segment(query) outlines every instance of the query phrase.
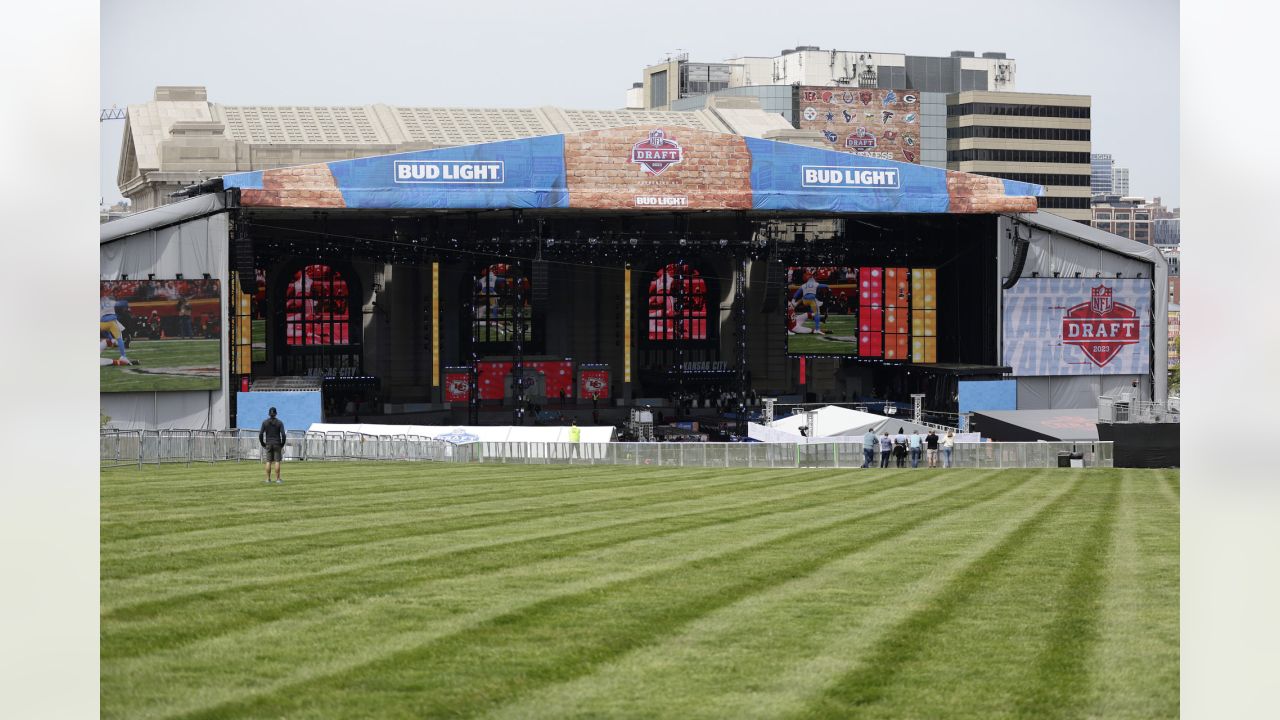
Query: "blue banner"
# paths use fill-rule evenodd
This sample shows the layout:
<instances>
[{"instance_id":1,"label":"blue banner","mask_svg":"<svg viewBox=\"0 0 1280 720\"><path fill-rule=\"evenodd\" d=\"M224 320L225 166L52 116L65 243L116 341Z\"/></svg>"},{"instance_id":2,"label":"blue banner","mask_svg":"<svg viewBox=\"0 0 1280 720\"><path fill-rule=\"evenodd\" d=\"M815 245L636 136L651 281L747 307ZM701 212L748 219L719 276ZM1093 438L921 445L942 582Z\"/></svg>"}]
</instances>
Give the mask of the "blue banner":
<instances>
[{"instance_id":1,"label":"blue banner","mask_svg":"<svg viewBox=\"0 0 1280 720\"><path fill-rule=\"evenodd\" d=\"M752 158L751 177L754 210L796 210L842 212L940 213L948 212L949 198L945 170L774 141L745 138Z\"/></svg>"}]
</instances>

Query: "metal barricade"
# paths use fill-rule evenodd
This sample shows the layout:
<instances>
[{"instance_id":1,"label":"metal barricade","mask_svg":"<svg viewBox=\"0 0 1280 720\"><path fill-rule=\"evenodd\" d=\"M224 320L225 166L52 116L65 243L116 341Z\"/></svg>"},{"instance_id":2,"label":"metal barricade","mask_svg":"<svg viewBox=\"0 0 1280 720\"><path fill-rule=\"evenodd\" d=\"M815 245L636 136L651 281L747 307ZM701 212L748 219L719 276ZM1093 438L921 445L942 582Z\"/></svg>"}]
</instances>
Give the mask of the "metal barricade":
<instances>
[{"instance_id":1,"label":"metal barricade","mask_svg":"<svg viewBox=\"0 0 1280 720\"><path fill-rule=\"evenodd\" d=\"M350 432L314 432L292 431L287 434L284 456L285 461L406 461L584 465L607 464L645 466L725 468L861 468L863 451L859 443L665 443L643 442L598 443L486 441L454 445L437 439L402 434L381 436ZM259 461L262 456L257 432L246 430L101 430L100 435L100 466L105 467L182 462ZM1054 468L1061 453L1077 454L1085 467L1112 467L1114 455L1112 442L1077 442L985 443L956 443L952 457L953 468Z\"/></svg>"}]
</instances>

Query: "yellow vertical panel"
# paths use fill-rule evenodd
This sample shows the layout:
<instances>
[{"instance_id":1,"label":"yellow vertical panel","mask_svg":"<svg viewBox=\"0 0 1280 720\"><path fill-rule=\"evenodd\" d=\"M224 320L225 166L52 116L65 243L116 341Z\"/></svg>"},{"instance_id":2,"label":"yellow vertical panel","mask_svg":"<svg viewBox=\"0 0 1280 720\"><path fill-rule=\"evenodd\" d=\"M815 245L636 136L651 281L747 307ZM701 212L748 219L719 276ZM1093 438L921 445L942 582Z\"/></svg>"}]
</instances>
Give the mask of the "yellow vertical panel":
<instances>
[{"instance_id":1,"label":"yellow vertical panel","mask_svg":"<svg viewBox=\"0 0 1280 720\"><path fill-rule=\"evenodd\" d=\"M911 358L914 361L919 362L923 361L924 355L924 338L920 337L916 337L912 339L911 349L912 347Z\"/></svg>"},{"instance_id":2,"label":"yellow vertical panel","mask_svg":"<svg viewBox=\"0 0 1280 720\"><path fill-rule=\"evenodd\" d=\"M440 323L439 300L439 262L432 262L432 269L432 351L432 388L439 387L441 374L440 367L440 338L439 327Z\"/></svg>"},{"instance_id":3,"label":"yellow vertical panel","mask_svg":"<svg viewBox=\"0 0 1280 720\"><path fill-rule=\"evenodd\" d=\"M911 314L912 316L912 322L911 335L923 335L924 323L925 325L924 316L925 314L923 310L913 309Z\"/></svg>"},{"instance_id":4,"label":"yellow vertical panel","mask_svg":"<svg viewBox=\"0 0 1280 720\"><path fill-rule=\"evenodd\" d=\"M624 350L623 383L631 383L631 296L632 286L631 269L628 264L624 270L624 310L623 314L624 324Z\"/></svg>"}]
</instances>

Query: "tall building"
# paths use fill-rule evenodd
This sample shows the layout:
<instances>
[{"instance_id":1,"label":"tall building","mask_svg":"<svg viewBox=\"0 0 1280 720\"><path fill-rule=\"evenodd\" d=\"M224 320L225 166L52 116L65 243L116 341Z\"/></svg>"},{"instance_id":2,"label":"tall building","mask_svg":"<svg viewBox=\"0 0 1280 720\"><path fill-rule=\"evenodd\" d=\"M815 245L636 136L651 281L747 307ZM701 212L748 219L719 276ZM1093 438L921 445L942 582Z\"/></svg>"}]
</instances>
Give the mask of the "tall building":
<instances>
[{"instance_id":1,"label":"tall building","mask_svg":"<svg viewBox=\"0 0 1280 720\"><path fill-rule=\"evenodd\" d=\"M1130 195L1129 174L1129 169L1122 167L1115 167L1113 177L1113 186L1111 194L1126 196Z\"/></svg>"},{"instance_id":2,"label":"tall building","mask_svg":"<svg viewBox=\"0 0 1280 720\"><path fill-rule=\"evenodd\" d=\"M1152 245L1152 233L1151 229L1153 210L1142 197L1125 197L1117 195L1094 196L1091 210L1092 214L1092 225L1097 228L1130 239Z\"/></svg>"},{"instance_id":3,"label":"tall building","mask_svg":"<svg viewBox=\"0 0 1280 720\"><path fill-rule=\"evenodd\" d=\"M818 86L906 89L931 93L951 93L967 90L1010 91L1014 89L1016 62L1001 52L984 52L980 58L973 51L953 51L948 58L862 51L824 50L814 45L782 50L777 56L739 56L720 63L692 62L685 53L643 69L642 100L644 109L678 109L674 104L681 100L735 88Z\"/></svg>"},{"instance_id":4,"label":"tall building","mask_svg":"<svg viewBox=\"0 0 1280 720\"><path fill-rule=\"evenodd\" d=\"M1091 100L1089 96L1053 94L975 91L965 91L947 96L947 169L962 171L1045 185L1047 195L1038 199L1040 209L1084 223L1090 223L1091 172L1090 133Z\"/></svg>"},{"instance_id":5,"label":"tall building","mask_svg":"<svg viewBox=\"0 0 1280 720\"><path fill-rule=\"evenodd\" d=\"M720 63L691 62L685 53L644 69L640 96L643 107L691 110L713 107L718 98L753 98L763 111L778 113L797 129L811 131L816 142L837 150L1037 183L1046 186L1048 196L1040 198L1040 208L1083 222L1090 221L1090 97L1013 92L1017 64L1003 53L955 51L947 58L871 52L824 50L814 46L801 46L772 57L735 57ZM868 90L878 93L870 103L859 101ZM892 104L908 98L913 102L909 110ZM634 86L628 93L628 103L637 102ZM909 130L897 125L905 120L913 124ZM812 94L835 97L813 101Z\"/></svg>"},{"instance_id":6,"label":"tall building","mask_svg":"<svg viewBox=\"0 0 1280 720\"><path fill-rule=\"evenodd\" d=\"M1096 195L1113 195L1114 173L1114 161L1111 154L1096 154L1091 154L1091 194Z\"/></svg>"}]
</instances>

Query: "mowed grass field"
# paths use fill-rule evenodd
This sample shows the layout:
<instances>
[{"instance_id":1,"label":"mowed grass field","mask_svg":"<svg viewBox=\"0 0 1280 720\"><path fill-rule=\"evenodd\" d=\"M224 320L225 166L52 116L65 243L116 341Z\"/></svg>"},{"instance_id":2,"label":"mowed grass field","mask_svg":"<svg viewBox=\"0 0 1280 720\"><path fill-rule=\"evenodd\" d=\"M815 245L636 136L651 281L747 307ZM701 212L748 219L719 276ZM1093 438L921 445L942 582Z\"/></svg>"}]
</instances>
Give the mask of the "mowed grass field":
<instances>
[{"instance_id":1,"label":"mowed grass field","mask_svg":"<svg viewBox=\"0 0 1280 720\"><path fill-rule=\"evenodd\" d=\"M1179 476L1175 470L783 470L344 463L286 464L284 485L263 485L260 464L104 469L101 478L101 709L107 718L1054 718L1176 718L1179 713Z\"/></svg>"},{"instance_id":2,"label":"mowed grass field","mask_svg":"<svg viewBox=\"0 0 1280 720\"><path fill-rule=\"evenodd\" d=\"M196 390L219 389L220 339L179 339L147 340L137 339L126 349L127 357L142 364L135 366L100 366L100 388L102 392ZM119 350L113 347L100 351L100 357L111 359L119 357ZM208 373L210 367L213 371L213 377L199 376L197 372Z\"/></svg>"}]
</instances>

